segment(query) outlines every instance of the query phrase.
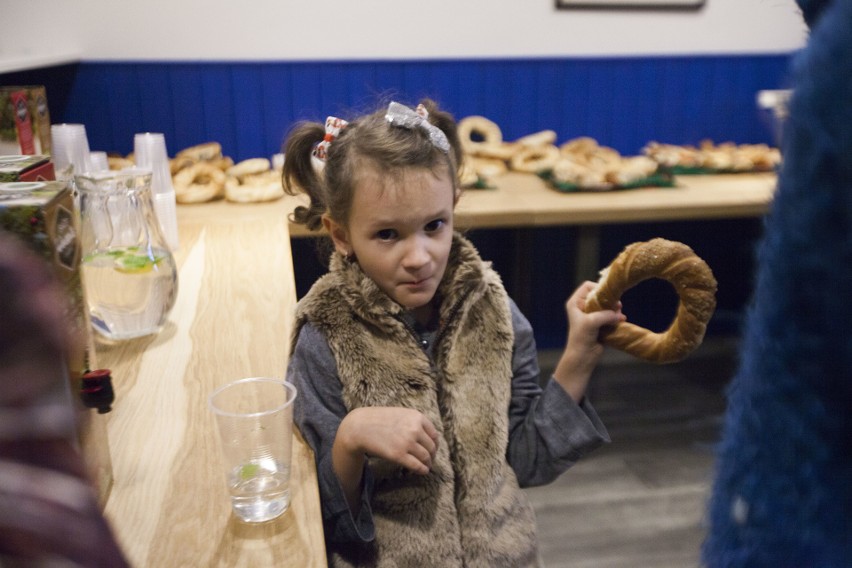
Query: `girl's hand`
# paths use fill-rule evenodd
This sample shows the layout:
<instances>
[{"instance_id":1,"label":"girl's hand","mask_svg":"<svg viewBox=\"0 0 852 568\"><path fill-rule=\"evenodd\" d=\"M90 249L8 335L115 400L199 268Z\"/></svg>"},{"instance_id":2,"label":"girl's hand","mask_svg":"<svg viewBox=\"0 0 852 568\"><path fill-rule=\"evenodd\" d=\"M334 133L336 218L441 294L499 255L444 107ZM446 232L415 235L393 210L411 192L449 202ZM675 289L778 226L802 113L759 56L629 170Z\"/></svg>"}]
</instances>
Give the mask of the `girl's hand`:
<instances>
[{"instance_id":1,"label":"girl's hand","mask_svg":"<svg viewBox=\"0 0 852 568\"><path fill-rule=\"evenodd\" d=\"M351 411L344 419L338 431L338 438L343 437L340 441L349 452L381 458L399 465L417 474L426 475L430 470L437 450L438 433L431 421L419 411L400 407L363 407Z\"/></svg>"},{"instance_id":2,"label":"girl's hand","mask_svg":"<svg viewBox=\"0 0 852 568\"><path fill-rule=\"evenodd\" d=\"M584 312L587 296L595 287L596 283L587 281L580 285L566 302L566 311L568 319L568 336L565 349L554 373L556 379L577 402L582 399L592 373L604 352L604 347L598 339L602 327L617 324L627 320L622 312L620 301L615 310L605 310L589 313Z\"/></svg>"},{"instance_id":3,"label":"girl's hand","mask_svg":"<svg viewBox=\"0 0 852 568\"><path fill-rule=\"evenodd\" d=\"M601 328L605 326L613 326L626 320L626 316L621 312L622 303L618 302L616 310L605 310L589 313L585 313L586 298L596 285L594 282L586 281L576 289L566 303L566 311L569 323L568 338L568 343L581 352L587 352L597 355L598 359L603 352L603 346L598 340Z\"/></svg>"}]
</instances>

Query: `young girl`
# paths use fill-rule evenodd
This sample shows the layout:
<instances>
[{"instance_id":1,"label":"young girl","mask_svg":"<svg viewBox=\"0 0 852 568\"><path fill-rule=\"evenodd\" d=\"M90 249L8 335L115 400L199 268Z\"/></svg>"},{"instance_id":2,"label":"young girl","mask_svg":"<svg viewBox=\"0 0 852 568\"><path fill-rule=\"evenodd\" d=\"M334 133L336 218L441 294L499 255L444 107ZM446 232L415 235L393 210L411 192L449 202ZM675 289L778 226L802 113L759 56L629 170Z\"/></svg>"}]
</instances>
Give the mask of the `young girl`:
<instances>
[{"instance_id":1,"label":"young girl","mask_svg":"<svg viewBox=\"0 0 852 568\"><path fill-rule=\"evenodd\" d=\"M566 303L569 325L568 341L553 377L542 391L538 384L539 370L531 326L508 296L497 274L453 227L453 211L460 194L457 175L461 152L453 118L426 100L414 110L398 103L350 123L330 116L325 124L301 124L286 142L284 180L289 191L304 190L311 204L295 211L295 220L313 228L325 227L334 245L329 270L299 303L288 375L299 391L295 421L316 456L329 563L333 566L523 567L537 563L536 525L532 509L520 487L544 484L555 479L583 455L608 440L608 434L584 394L592 372L604 350L597 340L599 328L624 320L620 311L582 312L592 282L580 286Z\"/></svg>"}]
</instances>

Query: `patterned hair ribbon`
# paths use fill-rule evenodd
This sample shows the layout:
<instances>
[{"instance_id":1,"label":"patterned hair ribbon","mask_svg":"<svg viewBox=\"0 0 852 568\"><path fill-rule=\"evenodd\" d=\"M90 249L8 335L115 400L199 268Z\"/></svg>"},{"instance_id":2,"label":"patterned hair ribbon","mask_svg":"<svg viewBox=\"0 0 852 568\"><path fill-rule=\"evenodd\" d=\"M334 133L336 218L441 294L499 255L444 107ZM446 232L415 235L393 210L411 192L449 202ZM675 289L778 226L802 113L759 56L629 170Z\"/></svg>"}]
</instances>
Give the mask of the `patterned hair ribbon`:
<instances>
[{"instance_id":1,"label":"patterned hair ribbon","mask_svg":"<svg viewBox=\"0 0 852 568\"><path fill-rule=\"evenodd\" d=\"M348 121L332 116L328 116L325 122L325 134L323 140L319 142L312 152L312 161L315 167L319 169L323 168L327 159L329 148L331 144L339 135L341 131L348 125Z\"/></svg>"},{"instance_id":2,"label":"patterned hair ribbon","mask_svg":"<svg viewBox=\"0 0 852 568\"><path fill-rule=\"evenodd\" d=\"M390 124L408 129L421 128L428 134L431 142L435 147L445 153L449 153L450 145L446 135L442 130L428 121L428 112L425 107L421 104L414 110L406 106L396 102L390 102L385 118Z\"/></svg>"}]
</instances>

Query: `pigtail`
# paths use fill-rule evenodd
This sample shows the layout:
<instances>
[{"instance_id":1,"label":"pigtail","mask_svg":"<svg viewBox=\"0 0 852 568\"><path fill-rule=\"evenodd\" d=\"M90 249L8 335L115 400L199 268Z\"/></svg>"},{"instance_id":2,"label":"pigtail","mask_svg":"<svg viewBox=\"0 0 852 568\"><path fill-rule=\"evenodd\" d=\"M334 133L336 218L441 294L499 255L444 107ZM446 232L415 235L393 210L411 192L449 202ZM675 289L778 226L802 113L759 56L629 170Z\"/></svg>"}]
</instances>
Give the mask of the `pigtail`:
<instances>
[{"instance_id":1,"label":"pigtail","mask_svg":"<svg viewBox=\"0 0 852 568\"><path fill-rule=\"evenodd\" d=\"M324 184L321 176L315 170L312 163L312 152L315 146L323 139L325 132L323 125L315 122L303 122L296 125L291 131L287 138L284 148L285 160L282 175L282 181L286 194L295 195L301 192L307 194L310 200L309 207L299 206L293 211L292 220L296 223L304 225L311 231L319 230L322 223L322 216L327 210Z\"/></svg>"}]
</instances>

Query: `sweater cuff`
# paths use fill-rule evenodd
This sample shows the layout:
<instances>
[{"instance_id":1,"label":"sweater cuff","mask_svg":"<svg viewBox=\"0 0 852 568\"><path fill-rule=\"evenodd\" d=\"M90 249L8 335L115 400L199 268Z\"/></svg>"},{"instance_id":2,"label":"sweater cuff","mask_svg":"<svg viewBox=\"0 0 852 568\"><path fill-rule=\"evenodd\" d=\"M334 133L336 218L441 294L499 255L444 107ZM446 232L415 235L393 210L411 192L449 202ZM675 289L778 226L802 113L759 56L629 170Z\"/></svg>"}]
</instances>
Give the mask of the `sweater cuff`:
<instances>
[{"instance_id":1,"label":"sweater cuff","mask_svg":"<svg viewBox=\"0 0 852 568\"><path fill-rule=\"evenodd\" d=\"M375 537L375 527L370 502L373 491L374 480L370 469L365 463L362 480L362 487L359 510L357 515L353 515L348 505L343 488L333 469L330 458L320 466L318 473L320 477L319 485L328 489L322 501L323 516L326 524L326 538L334 542L354 542L367 543L373 541Z\"/></svg>"},{"instance_id":2,"label":"sweater cuff","mask_svg":"<svg viewBox=\"0 0 852 568\"><path fill-rule=\"evenodd\" d=\"M552 376L546 385L541 401L545 415L551 423L555 434L551 451L554 456L561 456L573 462L605 443L610 443L610 439L608 431L594 408L588 396L584 396L580 403L576 402ZM570 429L560 425L571 424Z\"/></svg>"}]
</instances>

